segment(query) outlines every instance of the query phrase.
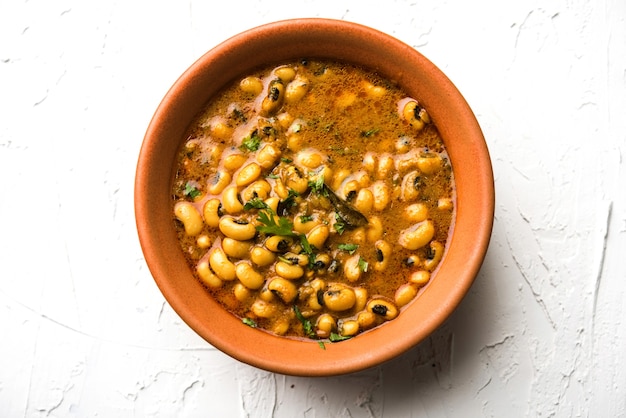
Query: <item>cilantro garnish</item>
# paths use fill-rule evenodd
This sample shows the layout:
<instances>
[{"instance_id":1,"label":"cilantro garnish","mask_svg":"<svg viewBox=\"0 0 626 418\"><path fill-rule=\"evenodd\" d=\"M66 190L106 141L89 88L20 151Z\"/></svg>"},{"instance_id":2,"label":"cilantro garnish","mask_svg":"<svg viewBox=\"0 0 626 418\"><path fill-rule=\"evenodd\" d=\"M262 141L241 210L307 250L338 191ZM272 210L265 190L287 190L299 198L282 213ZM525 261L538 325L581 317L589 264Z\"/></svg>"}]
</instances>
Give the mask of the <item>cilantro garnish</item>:
<instances>
[{"instance_id":1,"label":"cilantro garnish","mask_svg":"<svg viewBox=\"0 0 626 418\"><path fill-rule=\"evenodd\" d=\"M252 133L252 134L246 137L242 140L242 144L239 149L250 151L256 151L260 148L261 139L258 135L258 133L255 129Z\"/></svg>"},{"instance_id":2,"label":"cilantro garnish","mask_svg":"<svg viewBox=\"0 0 626 418\"><path fill-rule=\"evenodd\" d=\"M323 194L325 190L324 185L324 176L320 174L313 180L309 180L308 183L308 187L310 187L312 192L318 194Z\"/></svg>"},{"instance_id":3,"label":"cilantro garnish","mask_svg":"<svg viewBox=\"0 0 626 418\"><path fill-rule=\"evenodd\" d=\"M249 318L243 318L242 321L244 324L249 326L253 328L256 328L257 326L256 322L253 320Z\"/></svg>"},{"instance_id":4,"label":"cilantro garnish","mask_svg":"<svg viewBox=\"0 0 626 418\"><path fill-rule=\"evenodd\" d=\"M359 245L357 244L345 243L347 244L340 244L338 245L338 249L349 252L350 255L354 254L355 252L359 247Z\"/></svg>"},{"instance_id":5,"label":"cilantro garnish","mask_svg":"<svg viewBox=\"0 0 626 418\"><path fill-rule=\"evenodd\" d=\"M293 162L293 160L285 157L281 157L281 161L288 164L289 163Z\"/></svg>"},{"instance_id":6,"label":"cilantro garnish","mask_svg":"<svg viewBox=\"0 0 626 418\"><path fill-rule=\"evenodd\" d=\"M301 223L305 223L309 222L313 220L313 216L311 215L303 215L299 217Z\"/></svg>"},{"instance_id":7,"label":"cilantro garnish","mask_svg":"<svg viewBox=\"0 0 626 418\"><path fill-rule=\"evenodd\" d=\"M185 188L183 192L184 195L190 197L191 199L195 199L197 197L201 194L200 190L193 184L190 182L185 183Z\"/></svg>"},{"instance_id":8,"label":"cilantro garnish","mask_svg":"<svg viewBox=\"0 0 626 418\"><path fill-rule=\"evenodd\" d=\"M369 264L366 260L361 257L359 257L358 266L362 272L367 272Z\"/></svg>"},{"instance_id":9,"label":"cilantro garnish","mask_svg":"<svg viewBox=\"0 0 626 418\"><path fill-rule=\"evenodd\" d=\"M246 202L246 203L243 207L244 210L257 209L269 209L269 206L261 199L257 197L256 197Z\"/></svg>"},{"instance_id":10,"label":"cilantro garnish","mask_svg":"<svg viewBox=\"0 0 626 418\"><path fill-rule=\"evenodd\" d=\"M380 129L378 128L373 128L366 131L361 131L361 136L368 138L374 135L380 131Z\"/></svg>"},{"instance_id":11,"label":"cilantro garnish","mask_svg":"<svg viewBox=\"0 0 626 418\"><path fill-rule=\"evenodd\" d=\"M335 218L336 222L333 224L333 228L336 230L339 235L342 235L345 230L346 226L346 224L344 220L338 215L340 214L335 213Z\"/></svg>"},{"instance_id":12,"label":"cilantro garnish","mask_svg":"<svg viewBox=\"0 0 626 418\"><path fill-rule=\"evenodd\" d=\"M315 338L317 337L313 329L313 325L310 320L304 317L301 312L297 306L298 305L294 305L293 308L295 314L297 319L300 321L303 326L303 330L305 335L306 335L310 338Z\"/></svg>"},{"instance_id":13,"label":"cilantro garnish","mask_svg":"<svg viewBox=\"0 0 626 418\"><path fill-rule=\"evenodd\" d=\"M258 231L269 235L273 235L292 236L296 235L293 231L293 225L287 218L278 216L278 222L274 216L274 212L270 210L260 211L257 220L263 224L256 227Z\"/></svg>"},{"instance_id":14,"label":"cilantro garnish","mask_svg":"<svg viewBox=\"0 0 626 418\"><path fill-rule=\"evenodd\" d=\"M339 342L347 340L353 337L351 336L343 336L339 334L332 332L331 333L329 339L332 342Z\"/></svg>"}]
</instances>

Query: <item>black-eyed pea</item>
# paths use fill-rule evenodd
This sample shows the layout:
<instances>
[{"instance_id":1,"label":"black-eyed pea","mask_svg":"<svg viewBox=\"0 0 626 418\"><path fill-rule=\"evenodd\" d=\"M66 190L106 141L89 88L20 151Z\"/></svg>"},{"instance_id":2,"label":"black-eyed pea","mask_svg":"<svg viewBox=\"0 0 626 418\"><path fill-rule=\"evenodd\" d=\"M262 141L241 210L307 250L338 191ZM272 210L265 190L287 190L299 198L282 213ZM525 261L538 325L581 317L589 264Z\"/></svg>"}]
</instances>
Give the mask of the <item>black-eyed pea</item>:
<instances>
[{"instance_id":1,"label":"black-eyed pea","mask_svg":"<svg viewBox=\"0 0 626 418\"><path fill-rule=\"evenodd\" d=\"M421 222L427 219L429 215L429 211L427 205L421 203L409 204L405 209L405 217L408 221L416 223Z\"/></svg>"},{"instance_id":2,"label":"black-eyed pea","mask_svg":"<svg viewBox=\"0 0 626 418\"><path fill-rule=\"evenodd\" d=\"M319 274L323 274L325 271L329 266L331 262L331 258L329 254L325 253L321 253L316 255L312 266L313 270L314 270Z\"/></svg>"},{"instance_id":3,"label":"black-eyed pea","mask_svg":"<svg viewBox=\"0 0 626 418\"><path fill-rule=\"evenodd\" d=\"M258 292L258 298L266 302L270 302L275 301L276 297L276 296L269 288L265 287Z\"/></svg>"},{"instance_id":4,"label":"black-eyed pea","mask_svg":"<svg viewBox=\"0 0 626 418\"><path fill-rule=\"evenodd\" d=\"M376 178L379 180L383 180L389 178L391 174L395 167L395 163L393 157L388 154L383 154L379 157L376 172Z\"/></svg>"},{"instance_id":5,"label":"black-eyed pea","mask_svg":"<svg viewBox=\"0 0 626 418\"><path fill-rule=\"evenodd\" d=\"M338 190L340 189L342 184L346 178L350 175L350 171L347 169L340 169L335 171L333 175L332 180L329 184L333 190Z\"/></svg>"},{"instance_id":6,"label":"black-eyed pea","mask_svg":"<svg viewBox=\"0 0 626 418\"><path fill-rule=\"evenodd\" d=\"M196 239L196 243L199 248L204 249L208 248L210 247L212 242L210 237L206 234L202 234Z\"/></svg>"},{"instance_id":7,"label":"black-eyed pea","mask_svg":"<svg viewBox=\"0 0 626 418\"><path fill-rule=\"evenodd\" d=\"M406 136L399 137L395 144L395 148L398 153L404 154L408 152L411 148L411 141L410 137Z\"/></svg>"},{"instance_id":8,"label":"black-eyed pea","mask_svg":"<svg viewBox=\"0 0 626 418\"><path fill-rule=\"evenodd\" d=\"M264 247L260 246L254 246L250 251L250 258L252 262L256 265L260 267L264 267L274 263L276 257L274 253Z\"/></svg>"},{"instance_id":9,"label":"black-eyed pea","mask_svg":"<svg viewBox=\"0 0 626 418\"><path fill-rule=\"evenodd\" d=\"M276 162L280 157L281 153L280 149L271 144L266 144L257 154L256 159L259 165L264 168L268 169L274 166Z\"/></svg>"},{"instance_id":10,"label":"black-eyed pea","mask_svg":"<svg viewBox=\"0 0 626 418\"><path fill-rule=\"evenodd\" d=\"M370 98L375 99L379 99L383 97L387 92L387 89L381 86L377 86L369 82L365 81L362 84L362 85L366 93Z\"/></svg>"},{"instance_id":11,"label":"black-eyed pea","mask_svg":"<svg viewBox=\"0 0 626 418\"><path fill-rule=\"evenodd\" d=\"M304 269L300 266L296 264L293 264L279 260L275 265L275 271L277 275L281 277L286 279L293 280L301 278L304 274Z\"/></svg>"},{"instance_id":12,"label":"black-eyed pea","mask_svg":"<svg viewBox=\"0 0 626 418\"><path fill-rule=\"evenodd\" d=\"M260 94L263 90L263 83L261 79L253 76L249 76L241 80L239 85L240 89L244 92L252 95L256 95Z\"/></svg>"},{"instance_id":13,"label":"black-eyed pea","mask_svg":"<svg viewBox=\"0 0 626 418\"><path fill-rule=\"evenodd\" d=\"M417 159L414 153L408 152L396 158L396 171L402 175L408 172L417 168Z\"/></svg>"},{"instance_id":14,"label":"black-eyed pea","mask_svg":"<svg viewBox=\"0 0 626 418\"><path fill-rule=\"evenodd\" d=\"M421 261L418 255L414 254L410 254L403 262L404 266L410 268L417 267L421 266Z\"/></svg>"},{"instance_id":15,"label":"black-eyed pea","mask_svg":"<svg viewBox=\"0 0 626 418\"><path fill-rule=\"evenodd\" d=\"M207 186L207 193L214 195L219 195L230 183L232 179L231 174L227 170L220 168L210 180Z\"/></svg>"},{"instance_id":16,"label":"black-eyed pea","mask_svg":"<svg viewBox=\"0 0 626 418\"><path fill-rule=\"evenodd\" d=\"M355 201L354 199L353 207L363 214L366 214L372 211L374 201L374 197L372 192L369 189L363 188L358 191Z\"/></svg>"},{"instance_id":17,"label":"black-eyed pea","mask_svg":"<svg viewBox=\"0 0 626 418\"><path fill-rule=\"evenodd\" d=\"M235 265L231 262L223 251L220 247L215 247L211 252L209 256L209 264L211 269L221 280L226 281L233 281L236 277L236 270Z\"/></svg>"},{"instance_id":18,"label":"black-eyed pea","mask_svg":"<svg viewBox=\"0 0 626 418\"><path fill-rule=\"evenodd\" d=\"M244 220L238 220L230 216L225 216L219 219L218 226L220 230L226 237L239 241L246 241L252 239L256 234L256 229L254 225Z\"/></svg>"},{"instance_id":19,"label":"black-eyed pea","mask_svg":"<svg viewBox=\"0 0 626 418\"><path fill-rule=\"evenodd\" d=\"M410 250L415 250L423 247L429 243L433 239L435 232L435 228L433 223L431 220L427 219L412 226L400 232L398 240L399 244L403 247Z\"/></svg>"},{"instance_id":20,"label":"black-eyed pea","mask_svg":"<svg viewBox=\"0 0 626 418\"><path fill-rule=\"evenodd\" d=\"M330 230L328 226L324 224L320 224L316 226L306 234L306 238L310 245L314 246L315 248L319 250L323 249L324 245L330 234Z\"/></svg>"},{"instance_id":21,"label":"black-eyed pea","mask_svg":"<svg viewBox=\"0 0 626 418\"><path fill-rule=\"evenodd\" d=\"M356 299L355 301L354 310L359 311L363 310L365 308L368 298L368 292L366 288L362 287L354 287L353 290L355 294Z\"/></svg>"},{"instance_id":22,"label":"black-eyed pea","mask_svg":"<svg viewBox=\"0 0 626 418\"><path fill-rule=\"evenodd\" d=\"M417 160L417 167L422 173L427 175L431 175L439 171L443 165L442 157L438 154L434 153L422 153Z\"/></svg>"},{"instance_id":23,"label":"black-eyed pea","mask_svg":"<svg viewBox=\"0 0 626 418\"><path fill-rule=\"evenodd\" d=\"M411 171L403 177L401 188L401 199L404 201L413 201L419 197L419 185L420 179L418 171Z\"/></svg>"},{"instance_id":24,"label":"black-eyed pea","mask_svg":"<svg viewBox=\"0 0 626 418\"><path fill-rule=\"evenodd\" d=\"M423 129L425 124L430 122L430 119L425 109L420 106L417 101L412 100L406 103L402 111L403 118L415 129L419 131Z\"/></svg>"},{"instance_id":25,"label":"black-eyed pea","mask_svg":"<svg viewBox=\"0 0 626 418\"><path fill-rule=\"evenodd\" d=\"M196 271L201 281L207 286L211 288L217 288L221 287L223 283L221 279L211 270L208 259L204 258L200 260L196 267Z\"/></svg>"},{"instance_id":26,"label":"black-eyed pea","mask_svg":"<svg viewBox=\"0 0 626 418\"><path fill-rule=\"evenodd\" d=\"M409 282L415 284L419 286L423 286L428 283L428 282L430 278L430 273L427 271L423 270L419 270L414 272L409 276Z\"/></svg>"},{"instance_id":27,"label":"black-eyed pea","mask_svg":"<svg viewBox=\"0 0 626 418\"><path fill-rule=\"evenodd\" d=\"M388 266L392 251L392 247L387 241L383 240L379 240L375 242L376 254L376 261L374 264L374 270L379 271L385 271Z\"/></svg>"},{"instance_id":28,"label":"black-eyed pea","mask_svg":"<svg viewBox=\"0 0 626 418\"><path fill-rule=\"evenodd\" d=\"M288 304L294 301L298 295L298 290L295 284L291 281L281 277L275 277L269 282L268 287L269 290L285 303Z\"/></svg>"},{"instance_id":29,"label":"black-eyed pea","mask_svg":"<svg viewBox=\"0 0 626 418\"><path fill-rule=\"evenodd\" d=\"M241 303L242 303L248 300L252 295L252 294L251 290L246 287L242 284L240 283L236 283L233 287L233 294L237 300Z\"/></svg>"},{"instance_id":30,"label":"black-eyed pea","mask_svg":"<svg viewBox=\"0 0 626 418\"><path fill-rule=\"evenodd\" d=\"M447 211L451 211L454 207L452 199L447 197L442 198L438 199L438 207L437 205L438 210Z\"/></svg>"},{"instance_id":31,"label":"black-eyed pea","mask_svg":"<svg viewBox=\"0 0 626 418\"><path fill-rule=\"evenodd\" d=\"M282 106L284 99L284 95L285 87L283 81L280 79L275 79L269 83L266 97L263 100L261 104L260 114L265 117L272 116L277 113Z\"/></svg>"},{"instance_id":32,"label":"black-eyed pea","mask_svg":"<svg viewBox=\"0 0 626 418\"><path fill-rule=\"evenodd\" d=\"M252 290L260 289L264 285L265 280L262 274L255 270L249 262L245 261L241 261L236 264L236 276L239 281L246 287Z\"/></svg>"},{"instance_id":33,"label":"black-eyed pea","mask_svg":"<svg viewBox=\"0 0 626 418\"><path fill-rule=\"evenodd\" d=\"M343 196L346 201L351 202L357 197L358 192L360 188L359 182L356 180L350 180L345 183L342 188L341 192Z\"/></svg>"},{"instance_id":34,"label":"black-eyed pea","mask_svg":"<svg viewBox=\"0 0 626 418\"><path fill-rule=\"evenodd\" d=\"M241 193L242 201L247 202L255 198L259 199L264 200L268 197L271 190L271 185L265 180L260 179L254 182L244 189Z\"/></svg>"},{"instance_id":35,"label":"black-eyed pea","mask_svg":"<svg viewBox=\"0 0 626 418\"><path fill-rule=\"evenodd\" d=\"M237 187L234 185L226 187L222 194L222 206L225 212L229 214L236 214L240 213L243 209L243 205L240 199Z\"/></svg>"},{"instance_id":36,"label":"black-eyed pea","mask_svg":"<svg viewBox=\"0 0 626 418\"><path fill-rule=\"evenodd\" d=\"M352 230L351 233L350 237L350 241L355 244L362 245L366 243L367 241L367 234L366 227L359 227Z\"/></svg>"},{"instance_id":37,"label":"black-eyed pea","mask_svg":"<svg viewBox=\"0 0 626 418\"><path fill-rule=\"evenodd\" d=\"M239 259L243 259L249 257L250 250L253 244L249 241L241 241L227 237L224 237L221 242L222 248L225 254L230 257Z\"/></svg>"},{"instance_id":38,"label":"black-eyed pea","mask_svg":"<svg viewBox=\"0 0 626 418\"><path fill-rule=\"evenodd\" d=\"M299 151L303 148L305 144L304 137L299 133L292 133L287 135L287 147L290 151L294 152L298 152Z\"/></svg>"},{"instance_id":39,"label":"black-eyed pea","mask_svg":"<svg viewBox=\"0 0 626 418\"><path fill-rule=\"evenodd\" d=\"M252 162L242 168L238 173L235 180L236 185L240 187L246 186L257 180L260 176L262 170L260 165L254 162Z\"/></svg>"},{"instance_id":40,"label":"black-eyed pea","mask_svg":"<svg viewBox=\"0 0 626 418\"><path fill-rule=\"evenodd\" d=\"M319 338L327 338L336 330L337 324L335 318L331 315L327 313L323 313L325 314L320 315L317 320L315 325L316 333Z\"/></svg>"},{"instance_id":41,"label":"black-eyed pea","mask_svg":"<svg viewBox=\"0 0 626 418\"><path fill-rule=\"evenodd\" d=\"M374 198L373 205L374 210L378 211L382 211L389 205L390 201L390 192L389 188L385 182L380 180L371 185L371 190Z\"/></svg>"},{"instance_id":42,"label":"black-eyed pea","mask_svg":"<svg viewBox=\"0 0 626 418\"><path fill-rule=\"evenodd\" d=\"M287 318L279 317L274 322L271 329L274 334L281 336L286 334L290 327L290 324L288 319Z\"/></svg>"},{"instance_id":43,"label":"black-eyed pea","mask_svg":"<svg viewBox=\"0 0 626 418\"><path fill-rule=\"evenodd\" d=\"M373 216L369 218L369 222L367 226L366 232L367 242L373 243L377 241L382 237L383 233L383 229L382 222L378 216Z\"/></svg>"},{"instance_id":44,"label":"black-eyed pea","mask_svg":"<svg viewBox=\"0 0 626 418\"><path fill-rule=\"evenodd\" d=\"M348 91L346 91L341 94L335 101L335 106L340 109L344 109L354 104L357 98L357 96L354 92Z\"/></svg>"},{"instance_id":45,"label":"black-eyed pea","mask_svg":"<svg viewBox=\"0 0 626 418\"><path fill-rule=\"evenodd\" d=\"M359 323L355 320L344 320L341 324L341 328L340 333L341 335L346 337L355 336L359 331Z\"/></svg>"},{"instance_id":46,"label":"black-eyed pea","mask_svg":"<svg viewBox=\"0 0 626 418\"><path fill-rule=\"evenodd\" d=\"M284 83L288 83L293 80L296 76L296 72L293 67L285 66L281 66L274 69L274 75L281 79Z\"/></svg>"},{"instance_id":47,"label":"black-eyed pea","mask_svg":"<svg viewBox=\"0 0 626 418\"><path fill-rule=\"evenodd\" d=\"M361 258L360 254L355 254L350 257L344 262L343 271L344 277L350 282L357 282L361 277L363 272Z\"/></svg>"},{"instance_id":48,"label":"black-eyed pea","mask_svg":"<svg viewBox=\"0 0 626 418\"><path fill-rule=\"evenodd\" d=\"M212 122L210 131L212 136L217 139L225 140L230 138L233 132L233 128L223 121L217 121L213 123Z\"/></svg>"},{"instance_id":49,"label":"black-eyed pea","mask_svg":"<svg viewBox=\"0 0 626 418\"><path fill-rule=\"evenodd\" d=\"M269 237L265 240L264 245L267 249L275 253L286 253L291 247L293 243L293 238L288 236L276 235Z\"/></svg>"},{"instance_id":50,"label":"black-eyed pea","mask_svg":"<svg viewBox=\"0 0 626 418\"><path fill-rule=\"evenodd\" d=\"M400 307L407 305L410 301L414 299L417 294L418 287L414 284L410 283L405 283L400 286L396 291L394 297L395 304Z\"/></svg>"},{"instance_id":51,"label":"black-eyed pea","mask_svg":"<svg viewBox=\"0 0 626 418\"><path fill-rule=\"evenodd\" d=\"M286 199L289 195L289 191L284 182L279 178L278 178L274 180L273 192L281 199Z\"/></svg>"},{"instance_id":52,"label":"black-eyed pea","mask_svg":"<svg viewBox=\"0 0 626 418\"><path fill-rule=\"evenodd\" d=\"M204 204L203 211L203 217L206 224L210 227L214 228L218 227L220 218L222 215L221 211L222 211L221 203L219 199L210 199Z\"/></svg>"},{"instance_id":53,"label":"black-eyed pea","mask_svg":"<svg viewBox=\"0 0 626 418\"><path fill-rule=\"evenodd\" d=\"M329 283L323 293L323 297L324 306L331 311L338 312L345 311L354 307L356 300L356 296L353 289L341 283Z\"/></svg>"},{"instance_id":54,"label":"black-eyed pea","mask_svg":"<svg viewBox=\"0 0 626 418\"><path fill-rule=\"evenodd\" d=\"M298 193L301 194L305 193L308 188L308 179L302 175L300 171L294 166L289 166L286 171L287 178L285 183L288 189L292 189Z\"/></svg>"},{"instance_id":55,"label":"black-eyed pea","mask_svg":"<svg viewBox=\"0 0 626 418\"><path fill-rule=\"evenodd\" d=\"M294 118L290 113L286 112L282 112L282 113L277 114L276 119L281 127L287 131L294 121Z\"/></svg>"},{"instance_id":56,"label":"black-eyed pea","mask_svg":"<svg viewBox=\"0 0 626 418\"><path fill-rule=\"evenodd\" d=\"M285 93L285 102L289 104L299 102L306 95L309 89L309 83L307 78L300 75L298 75L287 85Z\"/></svg>"},{"instance_id":57,"label":"black-eyed pea","mask_svg":"<svg viewBox=\"0 0 626 418\"><path fill-rule=\"evenodd\" d=\"M237 170L242 167L245 162L247 161L247 157L241 154L237 154L233 153L223 158L222 163L223 167L231 173Z\"/></svg>"},{"instance_id":58,"label":"black-eyed pea","mask_svg":"<svg viewBox=\"0 0 626 418\"><path fill-rule=\"evenodd\" d=\"M430 244L429 258L424 261L424 267L429 271L433 271L437 266L441 260L443 256L444 250L444 246L441 242L437 241L431 241Z\"/></svg>"},{"instance_id":59,"label":"black-eyed pea","mask_svg":"<svg viewBox=\"0 0 626 418\"><path fill-rule=\"evenodd\" d=\"M278 205L280 201L280 198L276 196L272 196L265 199L265 202L268 206L271 209L276 213L278 209Z\"/></svg>"},{"instance_id":60,"label":"black-eyed pea","mask_svg":"<svg viewBox=\"0 0 626 418\"><path fill-rule=\"evenodd\" d=\"M271 318L275 316L279 311L278 306L274 303L265 301L261 299L256 299L250 307L250 311L255 315L260 318Z\"/></svg>"},{"instance_id":61,"label":"black-eyed pea","mask_svg":"<svg viewBox=\"0 0 626 418\"><path fill-rule=\"evenodd\" d=\"M296 215L293 223L294 227L294 231L295 231L301 234L306 234L312 230L316 226L321 224L321 221L316 217L311 217L304 215Z\"/></svg>"},{"instance_id":62,"label":"black-eyed pea","mask_svg":"<svg viewBox=\"0 0 626 418\"><path fill-rule=\"evenodd\" d=\"M309 262L309 256L301 253L287 252L281 256L281 258L289 261L290 263L298 265L302 267L308 266Z\"/></svg>"},{"instance_id":63,"label":"black-eyed pea","mask_svg":"<svg viewBox=\"0 0 626 418\"><path fill-rule=\"evenodd\" d=\"M377 315L373 313L365 310L358 313L356 321L358 322L359 328L365 330L370 328L376 325L378 321Z\"/></svg>"},{"instance_id":64,"label":"black-eyed pea","mask_svg":"<svg viewBox=\"0 0 626 418\"><path fill-rule=\"evenodd\" d=\"M367 171L368 173L373 174L374 174L377 165L376 162L376 154L372 152L368 152L364 155L362 165L363 163L363 169Z\"/></svg>"},{"instance_id":65,"label":"black-eyed pea","mask_svg":"<svg viewBox=\"0 0 626 418\"><path fill-rule=\"evenodd\" d=\"M314 169L319 167L325 162L325 157L314 149L305 149L296 154L295 161L299 164L310 169Z\"/></svg>"},{"instance_id":66,"label":"black-eyed pea","mask_svg":"<svg viewBox=\"0 0 626 418\"><path fill-rule=\"evenodd\" d=\"M366 306L367 311L375 314L379 317L385 320L391 320L397 317L399 311L395 304L390 299L382 297L375 297L368 302Z\"/></svg>"},{"instance_id":67,"label":"black-eyed pea","mask_svg":"<svg viewBox=\"0 0 626 418\"><path fill-rule=\"evenodd\" d=\"M180 201L175 204L174 211L175 217L184 225L185 233L189 236L196 236L202 232L204 225L201 214L192 203L187 201Z\"/></svg>"},{"instance_id":68,"label":"black-eyed pea","mask_svg":"<svg viewBox=\"0 0 626 418\"><path fill-rule=\"evenodd\" d=\"M355 174L355 178L359 184L360 188L364 188L368 187L372 184L372 180L370 174L364 171L360 171L356 173Z\"/></svg>"}]
</instances>

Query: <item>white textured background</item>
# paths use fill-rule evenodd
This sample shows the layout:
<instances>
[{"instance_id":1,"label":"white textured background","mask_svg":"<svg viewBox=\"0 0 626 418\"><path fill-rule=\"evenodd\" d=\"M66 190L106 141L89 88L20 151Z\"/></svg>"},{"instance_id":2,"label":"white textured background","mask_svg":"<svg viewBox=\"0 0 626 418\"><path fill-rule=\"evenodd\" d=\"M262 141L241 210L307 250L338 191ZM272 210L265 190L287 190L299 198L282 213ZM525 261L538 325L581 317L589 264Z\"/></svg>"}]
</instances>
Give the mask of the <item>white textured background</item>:
<instances>
[{"instance_id":1,"label":"white textured background","mask_svg":"<svg viewBox=\"0 0 626 418\"><path fill-rule=\"evenodd\" d=\"M393 417L622 417L626 416L626 123L626 4L625 0L435 1L186 1L153 1L1 0L0 5L0 408L1 417ZM133 205L134 170L142 138L154 109L173 82L201 53L244 29L274 20L310 16L341 18L386 31L418 49L449 75L473 107L486 136L495 171L497 203L492 243L473 289L450 320L421 345L383 366L348 376L318 379L277 376L240 363L207 345L182 322L163 299L146 268L135 231Z\"/></svg>"}]
</instances>

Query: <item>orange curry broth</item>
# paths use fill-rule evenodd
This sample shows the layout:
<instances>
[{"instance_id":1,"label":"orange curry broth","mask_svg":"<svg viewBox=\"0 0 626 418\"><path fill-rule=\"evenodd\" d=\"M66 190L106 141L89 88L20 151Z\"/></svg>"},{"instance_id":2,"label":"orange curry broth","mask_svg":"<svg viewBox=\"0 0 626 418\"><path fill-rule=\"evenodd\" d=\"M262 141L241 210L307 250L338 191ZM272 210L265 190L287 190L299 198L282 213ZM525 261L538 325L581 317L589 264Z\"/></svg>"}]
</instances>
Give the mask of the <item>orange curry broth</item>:
<instances>
[{"instance_id":1,"label":"orange curry broth","mask_svg":"<svg viewBox=\"0 0 626 418\"><path fill-rule=\"evenodd\" d=\"M207 288L225 308L252 325L280 335L327 339L331 334L349 337L381 324L388 319L367 303L377 298L391 304L398 310L417 295L435 269L453 222L455 197L452 170L440 136L423 107L407 113L406 104L416 102L391 82L361 68L333 62L303 60L263 69L234 83L212 100L191 126L180 152L173 190L174 202L190 202L200 215L209 199L220 199L220 217L232 217L236 222L261 227L260 212L273 214L276 222L281 217L305 229L308 222L328 227L329 236L320 247L306 252L300 237L307 232L293 231L293 242L281 251L273 252L274 262L260 267L251 261L249 255L227 256L231 264L247 263L263 277L263 284L257 289L246 288L238 278L223 278L210 262L209 274L215 279ZM200 232L190 236L178 218L176 224L182 251L197 277L196 267L221 245L225 237L218 227L203 224ZM295 298L268 289L270 281L278 276L275 265L280 261L295 264L304 260L294 258L294 254L308 256L301 277L287 279L297 289ZM228 186L237 187L237 198L241 206L253 199L271 203L276 210L252 208L226 213L222 192L210 194L224 173L231 174ZM279 152L264 163L256 180L268 194L249 192L250 184L237 186L238 176L248 164L258 163L259 153L267 144ZM355 303L348 309L336 312L324 305L325 297L329 283L342 283L349 289L358 289ZM346 225L332 202L319 187L321 183L368 220L365 226ZM401 244L400 234L428 221L435 229L431 240L417 248ZM272 235L260 231L243 245L245 249L262 246ZM307 187L295 193L287 186L291 177L307 180ZM357 255L359 274L346 278L346 266ZM330 314L330 324L318 330L317 323L322 314ZM382 262L379 241L384 241L390 250ZM409 205L414 215L407 214ZM371 193L375 203L367 199Z\"/></svg>"}]
</instances>

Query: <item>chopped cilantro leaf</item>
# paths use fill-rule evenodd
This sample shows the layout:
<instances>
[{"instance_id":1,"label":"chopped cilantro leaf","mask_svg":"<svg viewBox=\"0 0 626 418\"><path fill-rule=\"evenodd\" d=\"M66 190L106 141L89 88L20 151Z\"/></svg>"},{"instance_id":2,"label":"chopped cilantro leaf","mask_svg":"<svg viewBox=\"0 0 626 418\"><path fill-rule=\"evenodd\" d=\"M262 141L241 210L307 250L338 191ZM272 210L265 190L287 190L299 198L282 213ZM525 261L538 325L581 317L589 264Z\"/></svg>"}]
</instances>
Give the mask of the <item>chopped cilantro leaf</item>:
<instances>
[{"instance_id":1,"label":"chopped cilantro leaf","mask_svg":"<svg viewBox=\"0 0 626 418\"><path fill-rule=\"evenodd\" d=\"M324 176L321 174L314 179L308 181L308 187L312 189L310 190L314 193L319 194L323 194L325 190L324 185Z\"/></svg>"},{"instance_id":2,"label":"chopped cilantro leaf","mask_svg":"<svg viewBox=\"0 0 626 418\"><path fill-rule=\"evenodd\" d=\"M331 333L329 339L332 342L339 342L347 340L353 337L349 336L343 336L339 334L332 332Z\"/></svg>"},{"instance_id":3,"label":"chopped cilantro leaf","mask_svg":"<svg viewBox=\"0 0 626 418\"><path fill-rule=\"evenodd\" d=\"M185 183L185 188L183 192L184 195L190 197L191 199L195 199L197 197L201 194L200 190L193 184L190 182Z\"/></svg>"},{"instance_id":4,"label":"chopped cilantro leaf","mask_svg":"<svg viewBox=\"0 0 626 418\"><path fill-rule=\"evenodd\" d=\"M257 209L269 209L269 206L261 199L257 197L248 201L243 207L244 210Z\"/></svg>"},{"instance_id":5,"label":"chopped cilantro leaf","mask_svg":"<svg viewBox=\"0 0 626 418\"><path fill-rule=\"evenodd\" d=\"M257 326L256 322L253 320L249 318L243 318L242 321L244 324L249 326L253 328L256 328Z\"/></svg>"},{"instance_id":6,"label":"chopped cilantro leaf","mask_svg":"<svg viewBox=\"0 0 626 418\"><path fill-rule=\"evenodd\" d=\"M288 158L282 157L281 156L281 161L288 164L289 163L293 162L293 160Z\"/></svg>"},{"instance_id":7,"label":"chopped cilantro leaf","mask_svg":"<svg viewBox=\"0 0 626 418\"><path fill-rule=\"evenodd\" d=\"M338 247L341 250L349 252L350 255L354 254L355 252L359 247L359 245L358 244L354 244L349 243L345 244L339 244Z\"/></svg>"},{"instance_id":8,"label":"chopped cilantro leaf","mask_svg":"<svg viewBox=\"0 0 626 418\"><path fill-rule=\"evenodd\" d=\"M380 131L380 129L378 128L373 128L366 131L361 131L361 136L368 138L374 135Z\"/></svg>"},{"instance_id":9,"label":"chopped cilantro leaf","mask_svg":"<svg viewBox=\"0 0 626 418\"><path fill-rule=\"evenodd\" d=\"M281 178L276 174L271 173L267 175L267 177L272 179L276 179Z\"/></svg>"},{"instance_id":10,"label":"chopped cilantro leaf","mask_svg":"<svg viewBox=\"0 0 626 418\"><path fill-rule=\"evenodd\" d=\"M278 216L278 222L274 216L273 211L266 210L259 212L259 217L256 219L263 224L256 227L258 231L269 235L273 235L294 236L295 234L293 231L293 224L286 218Z\"/></svg>"},{"instance_id":11,"label":"chopped cilantro leaf","mask_svg":"<svg viewBox=\"0 0 626 418\"><path fill-rule=\"evenodd\" d=\"M255 130L252 134L244 138L241 145L240 149L250 151L256 151L260 148L261 139L258 135L257 131Z\"/></svg>"},{"instance_id":12,"label":"chopped cilantro leaf","mask_svg":"<svg viewBox=\"0 0 626 418\"><path fill-rule=\"evenodd\" d=\"M313 329L313 326L310 320L309 320L303 316L297 305L293 305L293 309L297 319L300 321L303 326L303 328L304 334L311 338L315 338L317 336L316 335Z\"/></svg>"},{"instance_id":13,"label":"chopped cilantro leaf","mask_svg":"<svg viewBox=\"0 0 626 418\"><path fill-rule=\"evenodd\" d=\"M301 223L305 223L309 222L313 220L313 216L311 215L303 215L301 216L300 217L300 221Z\"/></svg>"},{"instance_id":14,"label":"chopped cilantro leaf","mask_svg":"<svg viewBox=\"0 0 626 418\"><path fill-rule=\"evenodd\" d=\"M340 214L335 213L335 218L336 222L333 224L333 228L336 230L339 235L342 235L345 230L346 226L346 224L344 220L338 215Z\"/></svg>"},{"instance_id":15,"label":"chopped cilantro leaf","mask_svg":"<svg viewBox=\"0 0 626 418\"><path fill-rule=\"evenodd\" d=\"M368 268L369 265L367 261L361 257L359 257L358 266L362 272L367 272Z\"/></svg>"}]
</instances>

